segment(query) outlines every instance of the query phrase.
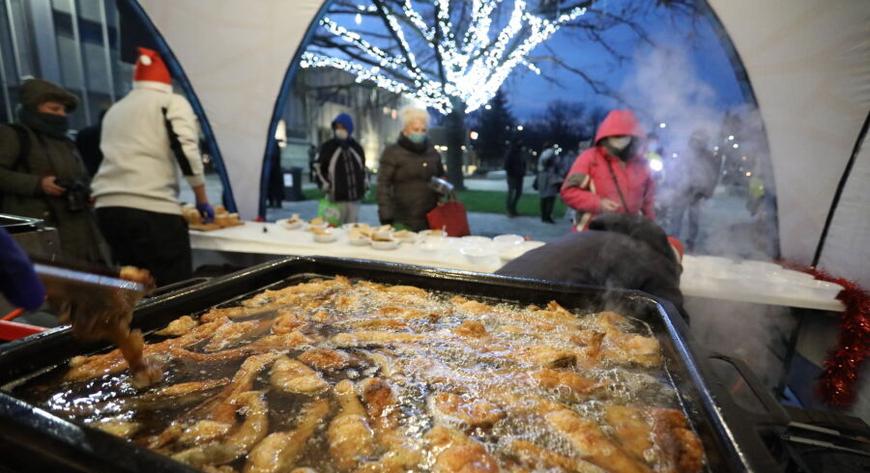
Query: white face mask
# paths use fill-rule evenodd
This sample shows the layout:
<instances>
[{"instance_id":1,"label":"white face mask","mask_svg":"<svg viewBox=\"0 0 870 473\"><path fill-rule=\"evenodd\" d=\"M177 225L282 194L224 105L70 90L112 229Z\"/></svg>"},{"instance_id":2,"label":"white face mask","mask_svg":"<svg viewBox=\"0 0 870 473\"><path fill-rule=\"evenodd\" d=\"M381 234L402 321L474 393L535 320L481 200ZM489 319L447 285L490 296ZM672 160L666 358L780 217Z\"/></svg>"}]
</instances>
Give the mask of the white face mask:
<instances>
[{"instance_id":1,"label":"white face mask","mask_svg":"<svg viewBox=\"0 0 870 473\"><path fill-rule=\"evenodd\" d=\"M349 137L347 130L342 129L338 129L333 133L335 133L335 137L340 140L345 140Z\"/></svg>"},{"instance_id":2,"label":"white face mask","mask_svg":"<svg viewBox=\"0 0 870 473\"><path fill-rule=\"evenodd\" d=\"M617 137L608 137L608 144L613 148L620 151L624 149L631 143L632 137L630 136L619 136Z\"/></svg>"}]
</instances>

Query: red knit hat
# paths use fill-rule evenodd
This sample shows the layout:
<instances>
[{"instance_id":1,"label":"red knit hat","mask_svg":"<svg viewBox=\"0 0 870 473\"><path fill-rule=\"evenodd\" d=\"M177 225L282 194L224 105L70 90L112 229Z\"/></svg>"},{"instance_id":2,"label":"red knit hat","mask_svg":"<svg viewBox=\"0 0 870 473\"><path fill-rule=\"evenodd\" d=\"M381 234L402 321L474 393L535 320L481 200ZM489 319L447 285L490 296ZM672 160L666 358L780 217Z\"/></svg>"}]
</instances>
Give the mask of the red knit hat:
<instances>
[{"instance_id":1,"label":"red knit hat","mask_svg":"<svg viewBox=\"0 0 870 473\"><path fill-rule=\"evenodd\" d=\"M667 238L670 245L674 252L677 256L678 262L682 263L681 262L683 258L685 250L684 249L684 245L677 238L672 236L668 236Z\"/></svg>"},{"instance_id":2,"label":"red knit hat","mask_svg":"<svg viewBox=\"0 0 870 473\"><path fill-rule=\"evenodd\" d=\"M160 55L156 51L146 48L138 47L139 56L136 61L133 79L135 81L148 81L164 83L171 85L171 78L168 70Z\"/></svg>"}]
</instances>

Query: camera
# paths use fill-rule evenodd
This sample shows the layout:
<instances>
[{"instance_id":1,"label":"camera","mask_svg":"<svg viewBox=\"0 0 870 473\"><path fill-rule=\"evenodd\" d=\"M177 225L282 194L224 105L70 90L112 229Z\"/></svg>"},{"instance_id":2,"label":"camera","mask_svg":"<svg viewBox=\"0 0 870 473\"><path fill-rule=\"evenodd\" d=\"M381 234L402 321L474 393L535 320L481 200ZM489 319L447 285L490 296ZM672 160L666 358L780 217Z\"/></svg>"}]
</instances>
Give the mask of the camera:
<instances>
[{"instance_id":1,"label":"camera","mask_svg":"<svg viewBox=\"0 0 870 473\"><path fill-rule=\"evenodd\" d=\"M57 185L67 189L63 195L66 201L68 211L73 212L81 211L88 208L91 195L91 188L87 182L75 179L56 179Z\"/></svg>"}]
</instances>

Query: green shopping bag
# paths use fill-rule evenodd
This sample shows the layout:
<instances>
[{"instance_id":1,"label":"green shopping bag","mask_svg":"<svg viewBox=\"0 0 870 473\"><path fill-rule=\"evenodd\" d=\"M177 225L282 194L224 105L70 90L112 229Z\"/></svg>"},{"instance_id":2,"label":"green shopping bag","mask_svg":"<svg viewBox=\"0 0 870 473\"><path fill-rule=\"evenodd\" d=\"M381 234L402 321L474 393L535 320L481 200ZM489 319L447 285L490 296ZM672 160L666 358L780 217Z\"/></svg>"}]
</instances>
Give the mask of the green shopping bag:
<instances>
[{"instance_id":1,"label":"green shopping bag","mask_svg":"<svg viewBox=\"0 0 870 473\"><path fill-rule=\"evenodd\" d=\"M341 224L341 214L338 205L334 202L325 197L319 201L317 215L331 226L336 227Z\"/></svg>"}]
</instances>

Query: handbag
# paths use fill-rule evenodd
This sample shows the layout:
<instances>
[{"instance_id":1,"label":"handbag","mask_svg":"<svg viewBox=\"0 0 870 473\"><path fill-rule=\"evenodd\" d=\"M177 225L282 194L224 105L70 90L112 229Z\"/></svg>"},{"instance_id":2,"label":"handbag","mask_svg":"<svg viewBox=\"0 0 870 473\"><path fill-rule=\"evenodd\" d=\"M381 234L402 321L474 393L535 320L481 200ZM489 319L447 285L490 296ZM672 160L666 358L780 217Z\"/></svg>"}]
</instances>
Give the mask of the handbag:
<instances>
[{"instance_id":1,"label":"handbag","mask_svg":"<svg viewBox=\"0 0 870 473\"><path fill-rule=\"evenodd\" d=\"M331 226L336 227L341 225L341 212L337 204L324 197L319 201L318 205L317 216L322 219Z\"/></svg>"},{"instance_id":2,"label":"handbag","mask_svg":"<svg viewBox=\"0 0 870 473\"><path fill-rule=\"evenodd\" d=\"M429 226L429 228L437 230L441 229L445 230L448 236L458 237L470 235L470 231L468 221L466 207L452 196L445 202L441 202L426 215Z\"/></svg>"}]
</instances>

